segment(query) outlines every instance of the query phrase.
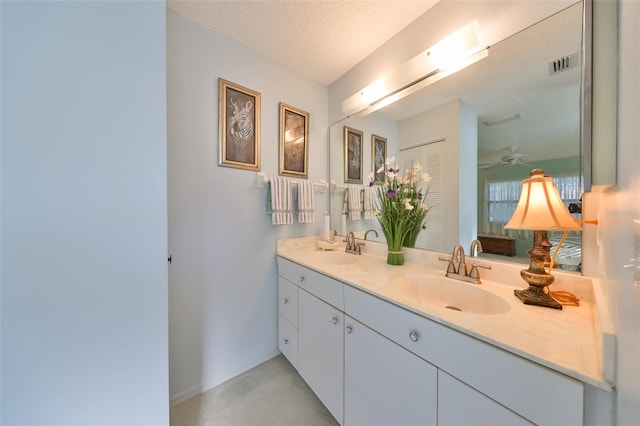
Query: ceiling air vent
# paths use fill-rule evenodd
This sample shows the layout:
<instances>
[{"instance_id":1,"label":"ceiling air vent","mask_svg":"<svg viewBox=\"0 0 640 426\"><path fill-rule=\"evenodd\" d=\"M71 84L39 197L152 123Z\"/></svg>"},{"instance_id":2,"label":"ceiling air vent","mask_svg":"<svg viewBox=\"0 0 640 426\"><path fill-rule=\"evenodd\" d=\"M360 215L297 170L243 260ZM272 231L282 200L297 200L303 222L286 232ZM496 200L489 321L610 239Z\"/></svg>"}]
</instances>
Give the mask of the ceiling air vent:
<instances>
[{"instance_id":1,"label":"ceiling air vent","mask_svg":"<svg viewBox=\"0 0 640 426\"><path fill-rule=\"evenodd\" d=\"M578 52L574 52L574 53L567 55L561 57L553 60L548 63L549 69L549 74L552 75L559 73L578 66L579 59Z\"/></svg>"}]
</instances>

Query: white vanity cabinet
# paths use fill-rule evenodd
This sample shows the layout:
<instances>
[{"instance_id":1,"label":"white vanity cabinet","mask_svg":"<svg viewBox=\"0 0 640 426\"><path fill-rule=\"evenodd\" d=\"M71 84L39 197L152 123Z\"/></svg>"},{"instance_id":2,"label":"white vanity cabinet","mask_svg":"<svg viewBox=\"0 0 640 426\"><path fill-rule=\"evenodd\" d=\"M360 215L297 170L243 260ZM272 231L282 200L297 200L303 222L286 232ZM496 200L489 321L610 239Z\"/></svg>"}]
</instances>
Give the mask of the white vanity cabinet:
<instances>
[{"instance_id":1,"label":"white vanity cabinet","mask_svg":"<svg viewBox=\"0 0 640 426\"><path fill-rule=\"evenodd\" d=\"M342 424L344 404L343 400L344 336L344 320L343 283L282 258L278 258L280 311L279 320L279 333L283 330L287 331L287 323L282 311L288 311L288 317L296 317L295 330L289 330L296 333L296 353L291 353L293 339L284 335L279 334L280 348L284 346L286 351L280 350L292 363L306 382L335 418ZM295 292L297 300L295 305L297 310L295 314L291 311L292 307L291 301ZM285 303L286 296L289 295L289 301ZM285 340L290 343L283 345Z\"/></svg>"},{"instance_id":2,"label":"white vanity cabinet","mask_svg":"<svg viewBox=\"0 0 640 426\"><path fill-rule=\"evenodd\" d=\"M432 424L453 425L482 424L510 424L582 425L584 417L585 386L582 382L473 337L371 294L278 256L279 288L281 296L279 336L282 345L286 336L281 333L297 333L297 354L290 352L293 346L283 345L285 354L319 398L340 423L346 425ZM297 294L297 316L283 298L287 294Z\"/></svg>"},{"instance_id":3,"label":"white vanity cabinet","mask_svg":"<svg viewBox=\"0 0 640 426\"><path fill-rule=\"evenodd\" d=\"M344 286L345 310L350 316L360 321L438 368L439 372L445 372L468 385L467 393L477 393L475 401L490 399L495 403L495 411L510 410L533 424L560 425L583 425L584 386L582 382L564 375L409 311L350 286ZM449 397L457 398L455 393L439 384L438 391L439 410L438 423L446 424L440 417L440 409L460 407L460 400L444 401ZM491 424L491 417L485 417L486 421ZM483 409L488 409L489 405L485 405Z\"/></svg>"},{"instance_id":4,"label":"white vanity cabinet","mask_svg":"<svg viewBox=\"0 0 640 426\"><path fill-rule=\"evenodd\" d=\"M435 425L437 421L437 368L347 315L345 319L344 356L344 424L368 426L382 425Z\"/></svg>"}]
</instances>

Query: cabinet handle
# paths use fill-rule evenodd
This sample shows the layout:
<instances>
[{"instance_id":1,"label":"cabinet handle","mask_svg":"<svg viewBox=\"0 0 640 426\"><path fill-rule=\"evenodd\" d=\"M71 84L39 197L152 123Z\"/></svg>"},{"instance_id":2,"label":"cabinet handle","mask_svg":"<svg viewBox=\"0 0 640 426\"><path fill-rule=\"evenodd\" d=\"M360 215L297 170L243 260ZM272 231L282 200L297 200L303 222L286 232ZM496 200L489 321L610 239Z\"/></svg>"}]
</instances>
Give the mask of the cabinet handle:
<instances>
[{"instance_id":1,"label":"cabinet handle","mask_svg":"<svg viewBox=\"0 0 640 426\"><path fill-rule=\"evenodd\" d=\"M283 301L284 304L286 304L290 301L289 300L288 298L284 298Z\"/></svg>"},{"instance_id":2,"label":"cabinet handle","mask_svg":"<svg viewBox=\"0 0 640 426\"><path fill-rule=\"evenodd\" d=\"M305 280L305 276L304 275L300 275L299 277L299 281L302 282L306 281Z\"/></svg>"},{"instance_id":3,"label":"cabinet handle","mask_svg":"<svg viewBox=\"0 0 640 426\"><path fill-rule=\"evenodd\" d=\"M283 341L286 346L289 342L289 339L285 338Z\"/></svg>"},{"instance_id":4,"label":"cabinet handle","mask_svg":"<svg viewBox=\"0 0 640 426\"><path fill-rule=\"evenodd\" d=\"M419 340L419 334L416 330L412 330L409 334L409 337L411 341L416 342Z\"/></svg>"},{"instance_id":5,"label":"cabinet handle","mask_svg":"<svg viewBox=\"0 0 640 426\"><path fill-rule=\"evenodd\" d=\"M346 326L346 332L349 334L351 334L353 330L353 327L351 325L347 325L349 326Z\"/></svg>"},{"instance_id":6,"label":"cabinet handle","mask_svg":"<svg viewBox=\"0 0 640 426\"><path fill-rule=\"evenodd\" d=\"M339 320L338 321L338 317L335 316L331 318L333 319L331 320L333 324L337 324Z\"/></svg>"}]
</instances>

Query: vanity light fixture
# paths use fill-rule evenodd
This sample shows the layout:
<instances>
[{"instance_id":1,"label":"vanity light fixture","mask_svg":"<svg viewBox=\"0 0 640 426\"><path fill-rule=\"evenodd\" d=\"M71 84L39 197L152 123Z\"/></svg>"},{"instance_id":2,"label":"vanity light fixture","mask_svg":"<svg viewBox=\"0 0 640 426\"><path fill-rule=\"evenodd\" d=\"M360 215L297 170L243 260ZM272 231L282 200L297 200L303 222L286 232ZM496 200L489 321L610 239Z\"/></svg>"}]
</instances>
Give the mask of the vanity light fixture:
<instances>
[{"instance_id":1,"label":"vanity light fixture","mask_svg":"<svg viewBox=\"0 0 640 426\"><path fill-rule=\"evenodd\" d=\"M342 111L349 116L356 114L360 116L367 115L427 86L472 64L488 56L488 48L482 46L477 38L478 21L475 20L414 57L389 74L375 81L342 102Z\"/></svg>"},{"instance_id":2,"label":"vanity light fixture","mask_svg":"<svg viewBox=\"0 0 640 426\"><path fill-rule=\"evenodd\" d=\"M544 234L548 231L559 231L582 230L577 221L573 218L564 204L551 177L545 176L543 169L532 169L529 178L524 179L521 194L515 210L505 229L526 230L534 230L533 248L529 251L530 259L530 268L521 271L521 276L530 286L525 290L514 290L514 294L525 304L544 306L558 309L562 309L562 305L548 294L547 288L554 280L554 276L545 270L545 260L547 253L543 248Z\"/></svg>"},{"instance_id":3,"label":"vanity light fixture","mask_svg":"<svg viewBox=\"0 0 640 426\"><path fill-rule=\"evenodd\" d=\"M522 118L522 115L520 113L517 113L502 117L492 120L487 120L482 122L484 126L488 127L491 126L508 122L513 120L517 120Z\"/></svg>"}]
</instances>

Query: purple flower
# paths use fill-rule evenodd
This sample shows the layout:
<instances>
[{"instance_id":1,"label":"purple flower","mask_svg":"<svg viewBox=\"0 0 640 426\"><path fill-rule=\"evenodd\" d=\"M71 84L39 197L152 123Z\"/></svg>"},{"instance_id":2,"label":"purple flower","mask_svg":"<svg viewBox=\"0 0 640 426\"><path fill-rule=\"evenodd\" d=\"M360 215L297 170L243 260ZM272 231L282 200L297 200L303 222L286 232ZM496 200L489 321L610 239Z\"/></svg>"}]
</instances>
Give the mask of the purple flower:
<instances>
[{"instance_id":1,"label":"purple flower","mask_svg":"<svg viewBox=\"0 0 640 426\"><path fill-rule=\"evenodd\" d=\"M395 191L391 189L389 190L388 190L387 194L386 194L388 198L392 198L396 196L396 191Z\"/></svg>"}]
</instances>

